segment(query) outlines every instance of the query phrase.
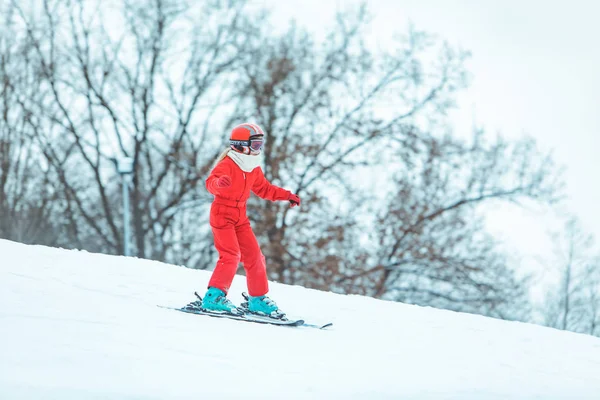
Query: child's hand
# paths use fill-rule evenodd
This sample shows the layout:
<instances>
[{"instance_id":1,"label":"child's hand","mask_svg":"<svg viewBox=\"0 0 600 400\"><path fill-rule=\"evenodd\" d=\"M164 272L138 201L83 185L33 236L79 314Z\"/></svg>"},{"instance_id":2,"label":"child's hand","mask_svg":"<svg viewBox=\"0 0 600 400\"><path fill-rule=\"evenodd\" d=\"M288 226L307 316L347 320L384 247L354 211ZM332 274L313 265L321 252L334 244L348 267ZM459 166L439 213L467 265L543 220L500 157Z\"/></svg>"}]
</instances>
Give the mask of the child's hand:
<instances>
[{"instance_id":1,"label":"child's hand","mask_svg":"<svg viewBox=\"0 0 600 400\"><path fill-rule=\"evenodd\" d=\"M299 196L295 194L291 193L288 199L290 203L290 207L300 206L301 202L301 200Z\"/></svg>"},{"instance_id":2,"label":"child's hand","mask_svg":"<svg viewBox=\"0 0 600 400\"><path fill-rule=\"evenodd\" d=\"M226 175L222 175L224 176L219 177L216 183L217 187L221 188L225 188L230 187L232 182L230 177Z\"/></svg>"}]
</instances>

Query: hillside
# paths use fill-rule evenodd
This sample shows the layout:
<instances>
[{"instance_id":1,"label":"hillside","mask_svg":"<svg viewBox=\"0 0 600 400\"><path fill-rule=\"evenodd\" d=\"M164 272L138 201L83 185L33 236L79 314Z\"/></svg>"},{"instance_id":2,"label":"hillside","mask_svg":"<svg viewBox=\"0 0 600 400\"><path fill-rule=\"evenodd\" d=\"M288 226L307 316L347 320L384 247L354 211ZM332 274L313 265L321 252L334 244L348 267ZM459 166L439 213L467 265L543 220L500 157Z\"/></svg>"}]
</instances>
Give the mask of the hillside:
<instances>
[{"instance_id":1,"label":"hillside","mask_svg":"<svg viewBox=\"0 0 600 400\"><path fill-rule=\"evenodd\" d=\"M151 261L24 245L0 239L0 399L251 399L255 398L368 399L600 399L600 339L523 323L501 321L484 317L377 300L359 296L346 296L272 283L271 296L290 316L301 316L309 322L335 322L329 330L279 327L190 315L157 307L157 305L180 306L192 300L194 290L203 291L211 273ZM246 284L243 277L237 276L231 291L232 301L239 303Z\"/></svg>"}]
</instances>

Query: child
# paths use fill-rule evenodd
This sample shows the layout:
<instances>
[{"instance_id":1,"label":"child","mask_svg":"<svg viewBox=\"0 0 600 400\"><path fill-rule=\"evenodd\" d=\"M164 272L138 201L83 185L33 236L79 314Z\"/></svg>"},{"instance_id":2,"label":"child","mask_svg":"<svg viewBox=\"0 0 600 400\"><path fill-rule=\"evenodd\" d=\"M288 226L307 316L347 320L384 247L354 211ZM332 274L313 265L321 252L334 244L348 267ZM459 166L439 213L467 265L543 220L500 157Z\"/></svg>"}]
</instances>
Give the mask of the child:
<instances>
[{"instance_id":1,"label":"child","mask_svg":"<svg viewBox=\"0 0 600 400\"><path fill-rule=\"evenodd\" d=\"M259 165L262 159L261 154L265 140L264 133L259 126L249 123L244 123L233 128L230 138L230 147L223 152L217 160L214 167L206 181L206 187L215 197L210 210L210 223L214 238L215 247L220 255L208 285L208 290L202 301L202 309L215 312L239 314L241 310L234 306L226 297L228 290L241 260L246 273L249 298L247 308L252 313L276 317L280 317L284 314L279 311L277 305L267 297L268 287L265 258L261 251L246 214L246 203L252 191L261 198L273 201L280 200L289 201L292 207L300 205L301 200L296 194L271 184L265 177Z\"/></svg>"}]
</instances>

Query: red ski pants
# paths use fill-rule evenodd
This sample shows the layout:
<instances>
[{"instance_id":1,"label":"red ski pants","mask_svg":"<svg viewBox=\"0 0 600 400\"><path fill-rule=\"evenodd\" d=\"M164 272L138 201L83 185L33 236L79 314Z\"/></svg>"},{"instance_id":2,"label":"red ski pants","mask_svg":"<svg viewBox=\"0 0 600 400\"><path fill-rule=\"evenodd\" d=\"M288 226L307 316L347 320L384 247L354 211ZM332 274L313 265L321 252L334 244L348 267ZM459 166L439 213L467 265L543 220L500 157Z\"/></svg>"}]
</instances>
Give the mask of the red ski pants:
<instances>
[{"instance_id":1,"label":"red ski pants","mask_svg":"<svg viewBox=\"0 0 600 400\"><path fill-rule=\"evenodd\" d=\"M209 287L217 287L227 294L241 260L246 273L248 292L250 296L262 296L268 292L268 284L265 258L261 251L257 240L252 230L249 219L246 214L246 208L245 204L236 207L213 203L210 213L210 223L214 238L214 245L219 254L219 258L209 283Z\"/></svg>"}]
</instances>

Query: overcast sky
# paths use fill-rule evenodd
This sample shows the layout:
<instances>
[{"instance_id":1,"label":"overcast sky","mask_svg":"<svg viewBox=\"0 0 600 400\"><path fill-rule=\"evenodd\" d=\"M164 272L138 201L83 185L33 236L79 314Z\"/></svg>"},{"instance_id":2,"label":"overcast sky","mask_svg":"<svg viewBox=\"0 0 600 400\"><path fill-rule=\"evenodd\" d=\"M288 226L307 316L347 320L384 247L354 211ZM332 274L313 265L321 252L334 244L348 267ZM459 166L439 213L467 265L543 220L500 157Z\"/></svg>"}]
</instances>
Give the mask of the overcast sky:
<instances>
[{"instance_id":1,"label":"overcast sky","mask_svg":"<svg viewBox=\"0 0 600 400\"><path fill-rule=\"evenodd\" d=\"M368 0L367 5L374 19L370 32L382 45L397 32L404 32L411 21L417 29L437 34L451 44L473 52L467 65L473 76L470 88L459 97L459 109L453 112L452 119L457 132L469 132L474 120L489 131L498 132L509 138L528 135L537 139L541 149L554 151L556 160L567 167L567 209L581 218L585 228L600 240L600 69L600 1L516 0ZM253 0L256 4L272 8L275 22L285 27L290 18L317 32L330 25L335 11L359 2L351 0L299 0L295 1ZM535 257L548 251L546 233L549 226L535 213L506 209L491 217L491 225L509 241L518 244Z\"/></svg>"}]
</instances>

